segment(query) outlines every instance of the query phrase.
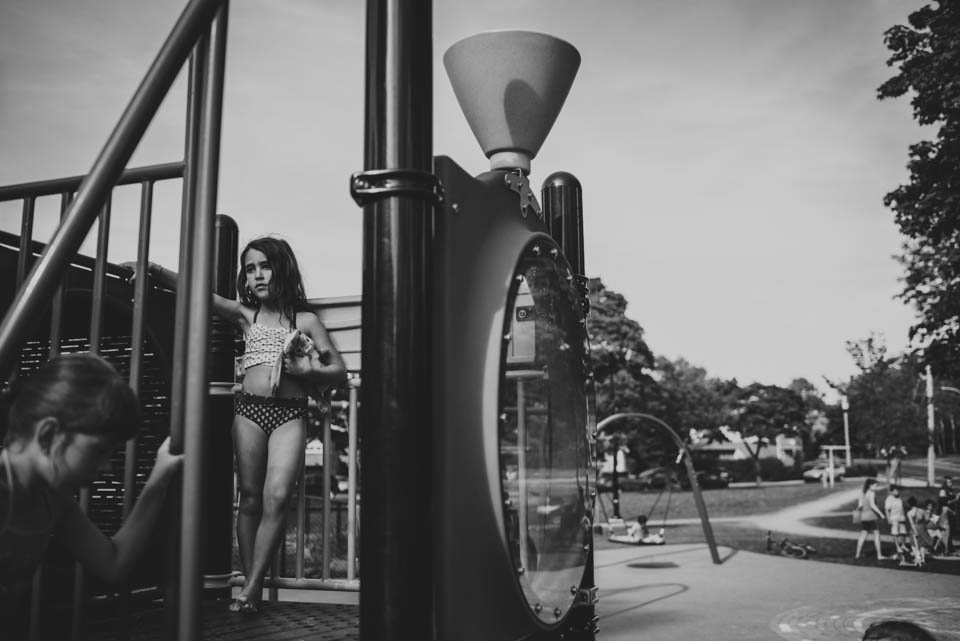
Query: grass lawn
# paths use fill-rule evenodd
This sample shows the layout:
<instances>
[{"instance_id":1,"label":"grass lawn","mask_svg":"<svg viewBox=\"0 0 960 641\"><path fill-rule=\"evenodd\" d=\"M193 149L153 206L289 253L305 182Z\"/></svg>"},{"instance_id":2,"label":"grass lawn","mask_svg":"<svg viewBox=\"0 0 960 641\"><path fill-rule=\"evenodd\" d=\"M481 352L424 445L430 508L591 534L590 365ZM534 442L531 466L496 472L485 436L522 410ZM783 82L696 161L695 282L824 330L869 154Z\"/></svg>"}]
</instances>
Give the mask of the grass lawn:
<instances>
[{"instance_id":1,"label":"grass lawn","mask_svg":"<svg viewBox=\"0 0 960 641\"><path fill-rule=\"evenodd\" d=\"M755 528L749 522L720 522L715 519L770 513L832 493L859 488L857 481L849 481L830 489L814 484L734 488L704 491L703 495L717 544L739 550L766 553L766 531ZM899 567L895 561L879 561L869 557L854 562L855 541L839 538L811 538L785 535L781 532L773 532L775 539L789 538L793 542L811 544L818 551L809 558L816 561L894 568L904 571L945 573L960 575L960 557L955 561L931 559L925 568ZM640 514L648 514L651 528L655 531L663 523L668 499L670 504L667 520L698 517L692 492L675 491L671 494L666 490L658 497L659 492L629 492L621 495L621 514L628 522ZM852 523L850 513L856 504L856 499L837 511L808 520L807 524L858 532L860 527ZM705 536L699 523L667 526L665 536L668 543L705 543ZM919 503L936 495L936 488L908 488L901 492L902 499L915 495ZM618 548L622 545L607 541L604 536L594 535L596 549ZM885 527L882 536L884 554L893 555L894 547ZM609 494L601 494L599 498L608 516L612 514ZM603 509L597 504L597 521L606 520ZM881 508L887 493L881 490L876 497ZM868 540L865 550L872 554L872 541ZM797 563L810 562L797 559Z\"/></svg>"},{"instance_id":2,"label":"grass lawn","mask_svg":"<svg viewBox=\"0 0 960 641\"><path fill-rule=\"evenodd\" d=\"M796 504L816 499L834 492L845 491L858 486L852 483L839 483L832 489L824 488L819 484L753 486L702 491L707 511L711 518L746 516L774 512ZM664 520L664 514L669 500L669 519L696 518L698 514L692 492L675 490L671 493L665 490L662 494L658 491L621 493L620 514L629 521L641 514L647 514L652 526ZM612 517L612 506L609 492L598 495L597 516L603 518L605 509Z\"/></svg>"}]
</instances>

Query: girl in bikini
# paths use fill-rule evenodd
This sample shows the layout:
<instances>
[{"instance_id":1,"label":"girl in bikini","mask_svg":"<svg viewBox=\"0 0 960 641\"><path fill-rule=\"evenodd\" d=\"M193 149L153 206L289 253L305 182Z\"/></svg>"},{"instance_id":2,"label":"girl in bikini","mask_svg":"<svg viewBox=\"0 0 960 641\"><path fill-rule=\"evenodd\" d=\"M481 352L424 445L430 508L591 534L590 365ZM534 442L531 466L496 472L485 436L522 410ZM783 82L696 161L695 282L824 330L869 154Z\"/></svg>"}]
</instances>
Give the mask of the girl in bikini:
<instances>
[{"instance_id":1,"label":"girl in bikini","mask_svg":"<svg viewBox=\"0 0 960 641\"><path fill-rule=\"evenodd\" d=\"M213 313L237 325L244 333L245 349L242 361L244 372L241 391L236 394L233 434L238 473L239 503L237 522L237 540L246 581L230 610L251 613L259 611L264 577L283 534L284 519L304 458L307 423L307 390L322 386L336 386L346 381L346 367L318 317L309 309L297 261L287 241L272 237L261 237L249 242L240 255L240 269L237 279L239 302L213 295ZM317 347L305 358L283 360L283 371L274 392L270 376L286 342L298 330L308 336ZM177 274L151 262L149 272L165 287L176 289Z\"/></svg>"}]
</instances>

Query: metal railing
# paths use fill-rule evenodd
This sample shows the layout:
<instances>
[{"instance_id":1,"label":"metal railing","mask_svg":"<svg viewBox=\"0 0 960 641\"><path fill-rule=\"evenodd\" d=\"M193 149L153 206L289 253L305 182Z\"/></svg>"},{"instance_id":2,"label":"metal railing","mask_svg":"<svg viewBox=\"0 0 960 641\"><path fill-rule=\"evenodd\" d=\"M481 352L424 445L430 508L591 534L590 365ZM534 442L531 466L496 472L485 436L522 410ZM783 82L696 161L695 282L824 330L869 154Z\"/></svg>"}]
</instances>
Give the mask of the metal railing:
<instances>
[{"instance_id":1,"label":"metal railing","mask_svg":"<svg viewBox=\"0 0 960 641\"><path fill-rule=\"evenodd\" d=\"M27 272L36 257L43 256L50 247L33 240L34 215L37 199L59 195L61 202L61 218L66 213L76 191L83 182L83 175L0 187L0 202L22 201L16 284L18 288L25 282ZM71 257L63 270L75 263L93 272L91 315L89 327L89 351L99 353L103 334L103 309L108 273L117 276L115 271L108 270L106 259L111 215L110 193L99 215L96 255L92 262ZM178 162L131 169L122 173L115 182L116 186L140 183L141 187L138 244L140 258L146 262L153 200L153 188L156 182L182 178L185 164ZM144 358L145 308L148 293L146 279L141 279L135 288L131 332L129 384L139 395ZM135 494L136 452L137 443L134 437L127 442L124 458L123 516L129 514ZM60 353L63 322L63 284L58 281L52 305L49 335L49 357ZM85 580L82 565L75 568L71 620L72 638L79 638L82 621L82 609ZM34 580L30 616L30 639L39 638L40 598L42 586L42 571L38 570ZM90 494L88 487L80 490L79 501L82 511L87 512Z\"/></svg>"},{"instance_id":2,"label":"metal railing","mask_svg":"<svg viewBox=\"0 0 960 641\"><path fill-rule=\"evenodd\" d=\"M186 6L88 174L77 182L75 178L4 188L0 193L6 200L22 199L21 252L18 262L18 291L0 326L0 372L9 378L16 362L19 347L31 331L31 326L52 300L53 318L50 335L50 355L59 351L63 293L62 278L94 223L99 219L98 254L94 274L90 337L92 351L99 350L110 216L110 196L132 154L185 62L190 58L185 161L180 165L184 180L181 234L181 285L178 306L187 311L177 316L176 329L176 367L183 367L173 378L171 423L171 451L186 451L183 475L183 505L181 514L179 579L173 583L177 597L177 637L183 641L200 638L199 582L200 503L203 453L201 432L207 394L205 341L210 303L214 216L216 205L227 10L227 0L191 0ZM32 233L36 197L61 193L61 223L27 275L33 252ZM84 579L79 569L75 580L71 638L81 638ZM138 267L146 273L150 204L141 207L141 237L137 259ZM142 203L152 203L152 178L133 175L128 180L144 183ZM135 322L143 323L143 288L139 286L135 300ZM39 615L31 615L31 638L36 638ZM130 375L139 377L139 359ZM142 336L142 325L131 334ZM133 342L134 353L143 344ZM39 594L39 581L35 581L35 594Z\"/></svg>"}]
</instances>

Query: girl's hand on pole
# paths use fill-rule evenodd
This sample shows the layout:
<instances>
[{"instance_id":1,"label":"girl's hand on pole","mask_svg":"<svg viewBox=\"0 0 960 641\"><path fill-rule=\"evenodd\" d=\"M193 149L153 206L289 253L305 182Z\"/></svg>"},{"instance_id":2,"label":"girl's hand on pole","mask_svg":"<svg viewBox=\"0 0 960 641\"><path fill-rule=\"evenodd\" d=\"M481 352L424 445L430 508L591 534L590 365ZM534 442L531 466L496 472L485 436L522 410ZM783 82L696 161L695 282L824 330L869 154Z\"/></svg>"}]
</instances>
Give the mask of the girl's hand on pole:
<instances>
[{"instance_id":1,"label":"girl's hand on pole","mask_svg":"<svg viewBox=\"0 0 960 641\"><path fill-rule=\"evenodd\" d=\"M154 466L151 475L151 479L156 478L162 481L169 481L182 466L183 455L175 455L169 452L170 440L169 435L162 443L158 449Z\"/></svg>"},{"instance_id":2,"label":"girl's hand on pole","mask_svg":"<svg viewBox=\"0 0 960 641\"><path fill-rule=\"evenodd\" d=\"M130 270L131 273L127 279L130 283L134 282L137 276L137 266L138 266L136 261L127 261L118 264L118 266ZM149 265L148 270L149 272Z\"/></svg>"}]
</instances>

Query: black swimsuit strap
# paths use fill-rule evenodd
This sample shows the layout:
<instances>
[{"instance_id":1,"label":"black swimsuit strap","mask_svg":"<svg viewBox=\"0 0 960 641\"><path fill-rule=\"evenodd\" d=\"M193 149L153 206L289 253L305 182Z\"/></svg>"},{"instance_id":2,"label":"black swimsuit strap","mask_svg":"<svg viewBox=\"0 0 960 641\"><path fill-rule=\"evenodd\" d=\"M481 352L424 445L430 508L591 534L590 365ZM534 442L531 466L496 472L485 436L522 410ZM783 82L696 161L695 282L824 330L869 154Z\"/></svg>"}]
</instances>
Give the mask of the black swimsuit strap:
<instances>
[{"instance_id":1,"label":"black swimsuit strap","mask_svg":"<svg viewBox=\"0 0 960 641\"><path fill-rule=\"evenodd\" d=\"M252 323L256 323L257 318L260 310L259 306L258 306L255 311L255 312Z\"/></svg>"}]
</instances>

